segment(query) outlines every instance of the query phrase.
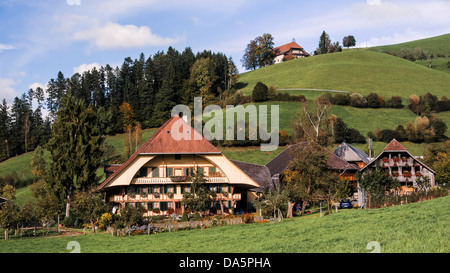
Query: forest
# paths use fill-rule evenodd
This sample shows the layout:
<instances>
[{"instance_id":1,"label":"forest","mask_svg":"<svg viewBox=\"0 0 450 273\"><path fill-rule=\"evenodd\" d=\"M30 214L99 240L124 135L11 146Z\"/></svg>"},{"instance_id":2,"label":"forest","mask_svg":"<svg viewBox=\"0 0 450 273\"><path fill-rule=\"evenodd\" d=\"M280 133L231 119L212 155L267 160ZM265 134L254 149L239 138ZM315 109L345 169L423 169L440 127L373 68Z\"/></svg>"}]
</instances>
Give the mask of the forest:
<instances>
[{"instance_id":1,"label":"forest","mask_svg":"<svg viewBox=\"0 0 450 273\"><path fill-rule=\"evenodd\" d=\"M170 116L171 109L178 104L192 105L194 96L202 96L205 106L211 103L217 103L228 95L237 81L239 73L231 58L222 53L216 53L206 50L194 54L189 46L180 52L170 46L167 51L159 51L153 55L146 58L142 52L137 60L130 57L126 57L120 67L103 66L66 77L60 70L55 78L49 80L45 89L39 88L29 90L23 93L21 97L16 97L10 106L4 100L0 107L0 162L11 157L34 150L36 147L45 145L51 137L51 128L63 96L70 92L72 96L85 102L86 106L91 108L95 111L97 119L96 124L101 134L106 135L112 135L124 132L123 120L120 116L120 106L125 103L129 104L133 110L136 119L144 129L158 127L164 123ZM45 108L48 113L46 117L43 113Z\"/></svg>"}]
</instances>

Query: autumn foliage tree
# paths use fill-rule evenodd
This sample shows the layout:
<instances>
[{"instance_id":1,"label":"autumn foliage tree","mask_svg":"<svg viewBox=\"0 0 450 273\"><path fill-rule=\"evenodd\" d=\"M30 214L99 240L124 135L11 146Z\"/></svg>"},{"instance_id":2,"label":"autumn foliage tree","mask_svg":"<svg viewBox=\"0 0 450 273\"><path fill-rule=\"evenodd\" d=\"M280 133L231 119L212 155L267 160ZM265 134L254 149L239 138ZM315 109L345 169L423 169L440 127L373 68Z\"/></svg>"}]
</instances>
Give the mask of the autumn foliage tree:
<instances>
[{"instance_id":1,"label":"autumn foliage tree","mask_svg":"<svg viewBox=\"0 0 450 273\"><path fill-rule=\"evenodd\" d=\"M125 133L124 144L124 150L122 156L123 161L127 160L139 147L141 145L142 137L142 129L140 123L136 120L134 111L130 104L125 101L119 108L121 114L123 129Z\"/></svg>"}]
</instances>

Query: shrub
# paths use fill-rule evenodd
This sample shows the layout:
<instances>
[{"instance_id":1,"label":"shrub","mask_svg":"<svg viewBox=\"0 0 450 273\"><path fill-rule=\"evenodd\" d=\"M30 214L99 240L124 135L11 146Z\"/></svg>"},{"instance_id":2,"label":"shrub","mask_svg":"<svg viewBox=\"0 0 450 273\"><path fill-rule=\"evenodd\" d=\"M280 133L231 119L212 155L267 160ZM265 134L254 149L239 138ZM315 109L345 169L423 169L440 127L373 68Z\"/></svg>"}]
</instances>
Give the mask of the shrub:
<instances>
[{"instance_id":1,"label":"shrub","mask_svg":"<svg viewBox=\"0 0 450 273\"><path fill-rule=\"evenodd\" d=\"M180 220L180 222L184 222L188 221L188 217L186 212L183 212L182 216Z\"/></svg>"},{"instance_id":2,"label":"shrub","mask_svg":"<svg viewBox=\"0 0 450 273\"><path fill-rule=\"evenodd\" d=\"M268 99L268 88L266 85L261 82L257 82L257 83L254 88L252 93L252 97L254 102L260 102L267 101Z\"/></svg>"},{"instance_id":3,"label":"shrub","mask_svg":"<svg viewBox=\"0 0 450 273\"><path fill-rule=\"evenodd\" d=\"M201 218L198 212L195 212L194 217L193 215L193 220L196 221L200 221L201 219Z\"/></svg>"},{"instance_id":4,"label":"shrub","mask_svg":"<svg viewBox=\"0 0 450 273\"><path fill-rule=\"evenodd\" d=\"M254 223L254 216L253 214L249 214L245 213L246 214L242 214L242 216L241 216L244 223L247 224Z\"/></svg>"}]
</instances>

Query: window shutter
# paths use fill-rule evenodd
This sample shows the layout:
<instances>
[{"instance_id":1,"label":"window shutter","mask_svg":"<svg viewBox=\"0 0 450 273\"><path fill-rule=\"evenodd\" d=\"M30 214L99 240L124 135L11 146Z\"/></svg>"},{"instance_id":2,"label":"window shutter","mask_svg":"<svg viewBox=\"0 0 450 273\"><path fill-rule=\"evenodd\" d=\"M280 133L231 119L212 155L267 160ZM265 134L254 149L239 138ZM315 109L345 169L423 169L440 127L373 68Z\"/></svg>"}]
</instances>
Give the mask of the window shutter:
<instances>
[{"instance_id":1,"label":"window shutter","mask_svg":"<svg viewBox=\"0 0 450 273\"><path fill-rule=\"evenodd\" d=\"M159 177L159 168L157 167L153 167L152 170L152 177Z\"/></svg>"}]
</instances>

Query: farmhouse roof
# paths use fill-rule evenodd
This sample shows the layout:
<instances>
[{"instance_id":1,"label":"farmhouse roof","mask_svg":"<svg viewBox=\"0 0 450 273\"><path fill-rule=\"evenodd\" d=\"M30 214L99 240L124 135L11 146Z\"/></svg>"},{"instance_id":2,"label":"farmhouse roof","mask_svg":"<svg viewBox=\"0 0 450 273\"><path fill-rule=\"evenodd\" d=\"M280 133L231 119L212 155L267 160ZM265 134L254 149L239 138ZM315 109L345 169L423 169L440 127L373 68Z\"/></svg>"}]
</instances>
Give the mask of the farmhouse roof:
<instances>
[{"instance_id":1,"label":"farmhouse roof","mask_svg":"<svg viewBox=\"0 0 450 273\"><path fill-rule=\"evenodd\" d=\"M274 48L275 54L278 55L283 54L287 52L291 49L299 49L303 50L303 47L302 47L295 42L292 42L287 44Z\"/></svg>"},{"instance_id":2,"label":"farmhouse roof","mask_svg":"<svg viewBox=\"0 0 450 273\"><path fill-rule=\"evenodd\" d=\"M350 162L362 161L367 164L370 160L368 155L360 149L349 144L345 142L343 142L334 150L334 154L347 161Z\"/></svg>"},{"instance_id":3,"label":"farmhouse roof","mask_svg":"<svg viewBox=\"0 0 450 273\"><path fill-rule=\"evenodd\" d=\"M295 153L298 149L302 150L309 145L309 142L303 142L301 143L295 144L288 147L282 152L268 163L266 165L269 169L272 176L280 173L288 168L289 162L295 157ZM360 168L355 164L350 163L341 158L334 154L328 151L329 155L328 159L327 164L330 169L337 170L359 170Z\"/></svg>"},{"instance_id":4,"label":"farmhouse roof","mask_svg":"<svg viewBox=\"0 0 450 273\"><path fill-rule=\"evenodd\" d=\"M272 183L271 175L270 171L268 167L264 165L260 165L241 161L235 160L230 160L239 168L251 178L260 185L260 187L256 189L253 190L255 191L262 192L266 186L268 189L273 189L274 187Z\"/></svg>"},{"instance_id":5,"label":"farmhouse roof","mask_svg":"<svg viewBox=\"0 0 450 273\"><path fill-rule=\"evenodd\" d=\"M394 139L382 150L385 151L406 151L408 150L395 139Z\"/></svg>"},{"instance_id":6,"label":"farmhouse roof","mask_svg":"<svg viewBox=\"0 0 450 273\"><path fill-rule=\"evenodd\" d=\"M393 139L381 152L380 154L379 154L360 170L362 171L371 166L377 161L380 157L385 156L386 153L395 152L405 152L416 162L426 168L433 173L435 173L435 171L415 157L402 145L395 139Z\"/></svg>"},{"instance_id":7,"label":"farmhouse roof","mask_svg":"<svg viewBox=\"0 0 450 273\"><path fill-rule=\"evenodd\" d=\"M194 129L179 116L173 116L168 120L133 154L130 157L124 164L120 165L114 166L111 175L104 180L98 188L99 190L131 163L138 155L161 154L222 154L219 150ZM175 139L173 135L180 138L179 140ZM185 131L181 129L185 125Z\"/></svg>"}]
</instances>

